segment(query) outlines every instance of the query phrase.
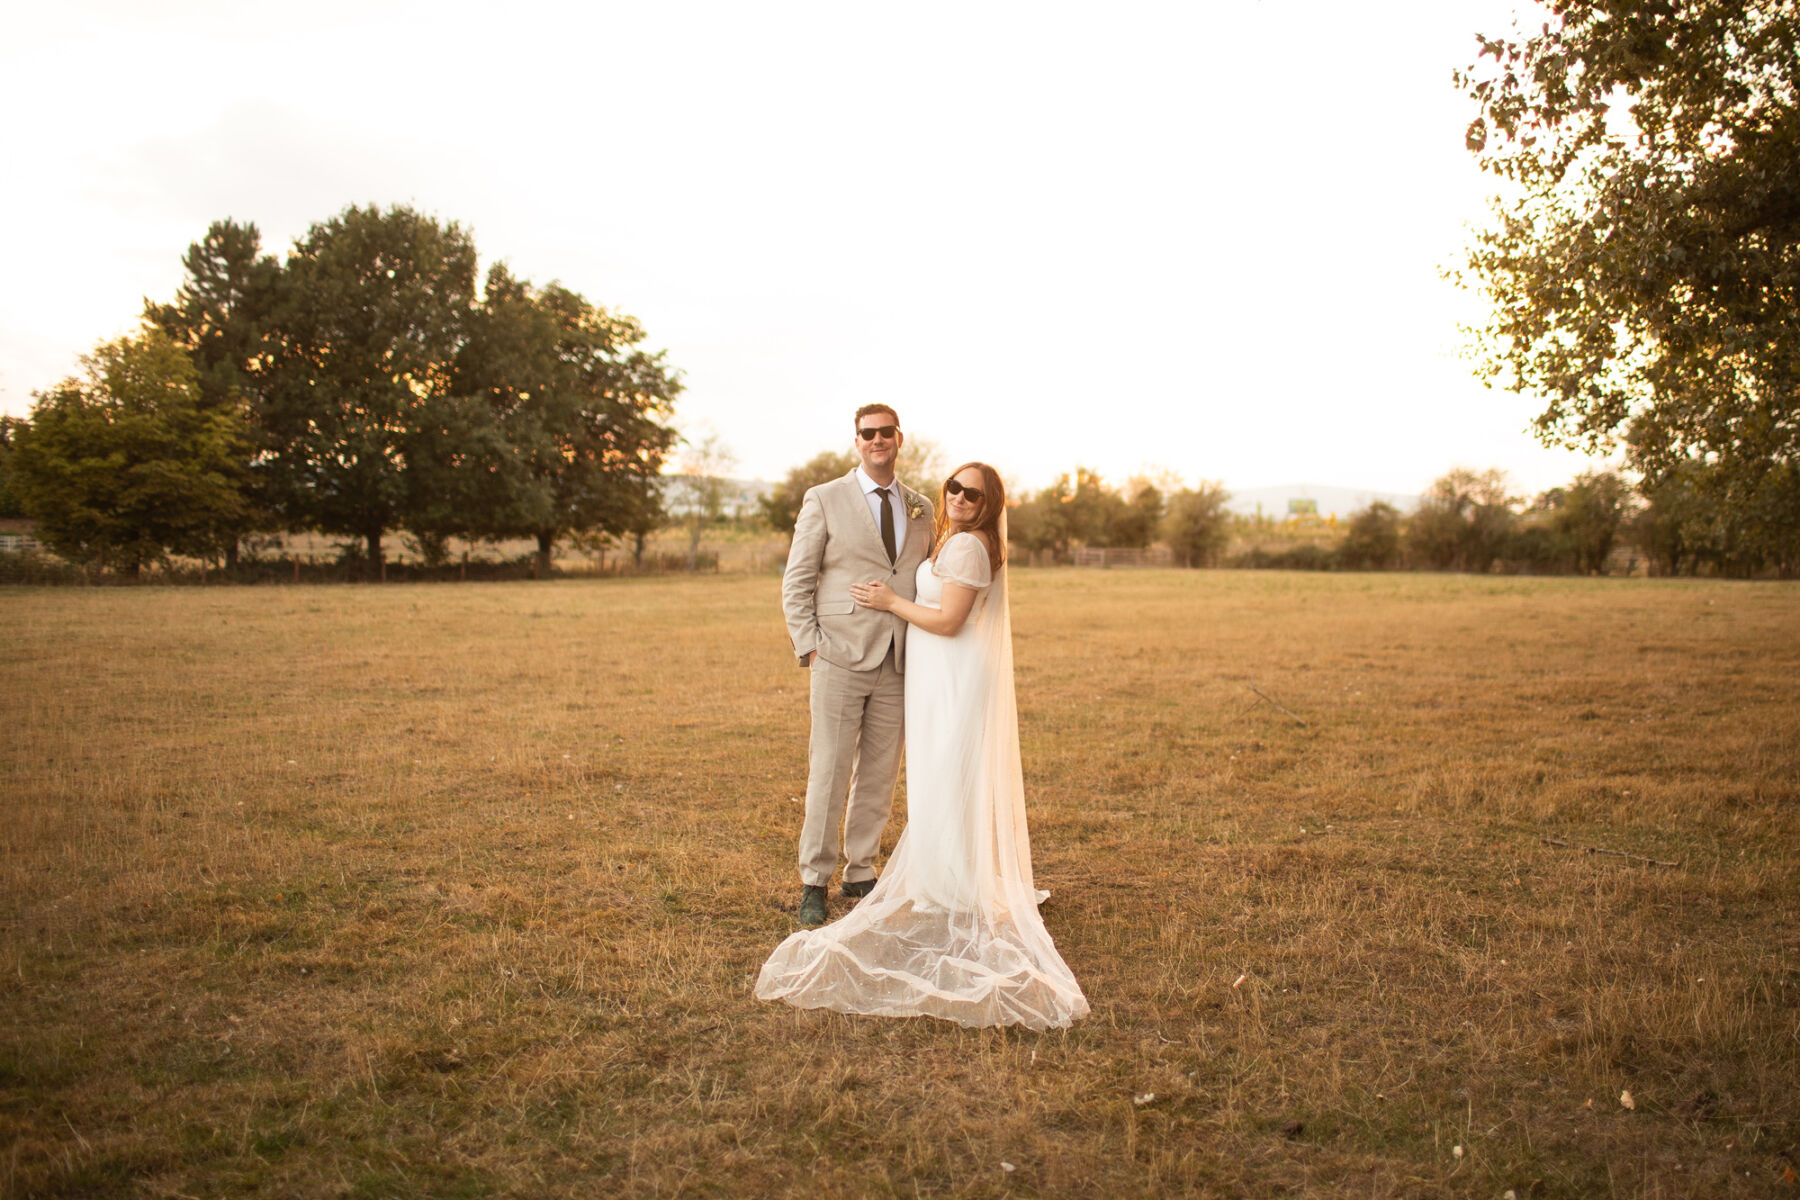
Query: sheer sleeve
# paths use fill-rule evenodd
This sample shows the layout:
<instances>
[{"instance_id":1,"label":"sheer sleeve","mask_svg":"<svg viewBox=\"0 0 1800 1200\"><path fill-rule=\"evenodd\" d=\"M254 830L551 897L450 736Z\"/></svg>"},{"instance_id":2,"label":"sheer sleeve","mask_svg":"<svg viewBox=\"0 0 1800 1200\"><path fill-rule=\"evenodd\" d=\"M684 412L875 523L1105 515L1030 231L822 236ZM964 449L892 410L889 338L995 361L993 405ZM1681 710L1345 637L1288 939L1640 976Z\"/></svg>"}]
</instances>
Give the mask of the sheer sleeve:
<instances>
[{"instance_id":1,"label":"sheer sleeve","mask_svg":"<svg viewBox=\"0 0 1800 1200\"><path fill-rule=\"evenodd\" d=\"M940 550L933 569L935 574L946 582L977 589L986 588L992 581L992 570L987 549L978 537L970 533L958 533L950 538Z\"/></svg>"}]
</instances>

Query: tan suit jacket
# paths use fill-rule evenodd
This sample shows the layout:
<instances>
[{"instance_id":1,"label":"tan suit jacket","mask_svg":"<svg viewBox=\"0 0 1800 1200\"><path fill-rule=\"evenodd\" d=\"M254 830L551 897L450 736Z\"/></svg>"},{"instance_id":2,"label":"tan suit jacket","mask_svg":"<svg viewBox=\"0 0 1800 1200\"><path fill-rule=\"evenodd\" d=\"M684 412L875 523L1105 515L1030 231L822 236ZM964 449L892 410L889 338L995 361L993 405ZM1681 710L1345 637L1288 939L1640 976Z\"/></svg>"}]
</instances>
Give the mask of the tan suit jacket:
<instances>
[{"instance_id":1,"label":"tan suit jacket","mask_svg":"<svg viewBox=\"0 0 1800 1200\"><path fill-rule=\"evenodd\" d=\"M794 650L802 665L810 652L835 666L853 670L878 669L892 643L897 667L903 671L907 623L893 614L857 606L848 591L851 584L884 579L902 598L914 599L917 567L930 553L934 508L924 496L900 484L900 495L908 514L896 561L889 563L874 514L854 472L808 490L803 499L783 580L783 610Z\"/></svg>"}]
</instances>

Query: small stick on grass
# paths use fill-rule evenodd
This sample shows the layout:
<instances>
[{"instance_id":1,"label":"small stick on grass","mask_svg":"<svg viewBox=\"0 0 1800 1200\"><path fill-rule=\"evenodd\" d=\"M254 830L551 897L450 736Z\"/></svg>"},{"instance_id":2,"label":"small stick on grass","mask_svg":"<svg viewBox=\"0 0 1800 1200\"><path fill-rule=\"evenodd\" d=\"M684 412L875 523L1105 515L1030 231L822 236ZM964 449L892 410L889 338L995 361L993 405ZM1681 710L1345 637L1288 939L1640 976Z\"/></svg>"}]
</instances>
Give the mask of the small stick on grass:
<instances>
[{"instance_id":1,"label":"small stick on grass","mask_svg":"<svg viewBox=\"0 0 1800 1200\"><path fill-rule=\"evenodd\" d=\"M1268 696L1254 685L1247 685L1251 691L1293 720L1302 727L1307 727L1306 721Z\"/></svg>"},{"instance_id":2,"label":"small stick on grass","mask_svg":"<svg viewBox=\"0 0 1800 1200\"><path fill-rule=\"evenodd\" d=\"M1543 844L1564 848L1576 849L1589 854L1602 854L1618 856L1633 861L1663 867L1680 867L1680 861L1671 862L1632 854L1618 850L1574 844L1550 837L1542 837Z\"/></svg>"}]
</instances>

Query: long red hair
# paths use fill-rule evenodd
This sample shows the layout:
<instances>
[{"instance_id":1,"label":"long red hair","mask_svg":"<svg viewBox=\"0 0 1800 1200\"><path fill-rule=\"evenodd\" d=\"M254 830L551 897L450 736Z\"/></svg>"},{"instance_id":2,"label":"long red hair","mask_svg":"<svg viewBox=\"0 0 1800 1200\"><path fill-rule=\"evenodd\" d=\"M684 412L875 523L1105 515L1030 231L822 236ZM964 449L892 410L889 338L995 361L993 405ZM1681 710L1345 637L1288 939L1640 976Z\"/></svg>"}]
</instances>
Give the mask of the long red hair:
<instances>
[{"instance_id":1,"label":"long red hair","mask_svg":"<svg viewBox=\"0 0 1800 1200\"><path fill-rule=\"evenodd\" d=\"M968 462L951 471L950 479L973 467L981 473L983 498L978 506L974 524L961 528L953 528L948 513L949 494L945 485L940 486L934 523L933 558L948 538L958 532L974 532L984 535L989 555L991 569L997 572L1006 559L1006 543L1001 531L1001 520L1006 508L1005 489L998 472L991 466L982 462Z\"/></svg>"}]
</instances>

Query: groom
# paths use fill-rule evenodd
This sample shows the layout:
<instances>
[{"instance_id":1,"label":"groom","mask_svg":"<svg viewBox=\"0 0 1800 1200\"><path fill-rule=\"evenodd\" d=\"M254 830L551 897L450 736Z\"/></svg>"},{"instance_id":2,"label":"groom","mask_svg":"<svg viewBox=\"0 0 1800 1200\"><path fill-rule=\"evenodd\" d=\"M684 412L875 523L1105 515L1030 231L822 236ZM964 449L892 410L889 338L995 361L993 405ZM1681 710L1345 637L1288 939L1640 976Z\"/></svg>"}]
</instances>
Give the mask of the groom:
<instances>
[{"instance_id":1,"label":"groom","mask_svg":"<svg viewBox=\"0 0 1800 1200\"><path fill-rule=\"evenodd\" d=\"M840 859L839 824L843 823L844 896L859 899L874 887L873 863L890 811L901 756L904 716L903 670L906 623L890 613L856 606L849 593L850 584L883 579L904 598L914 598L916 569L930 552L934 518L929 500L896 481L895 466L904 441L894 409L875 403L856 410L854 448L862 464L846 476L807 490L798 516L782 587L783 611L799 665L810 669L811 739L805 817L798 849L803 888L797 916L801 926L818 926L826 920L826 889Z\"/></svg>"}]
</instances>

